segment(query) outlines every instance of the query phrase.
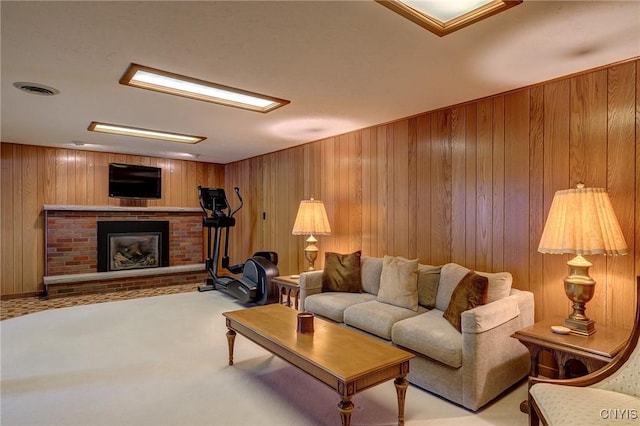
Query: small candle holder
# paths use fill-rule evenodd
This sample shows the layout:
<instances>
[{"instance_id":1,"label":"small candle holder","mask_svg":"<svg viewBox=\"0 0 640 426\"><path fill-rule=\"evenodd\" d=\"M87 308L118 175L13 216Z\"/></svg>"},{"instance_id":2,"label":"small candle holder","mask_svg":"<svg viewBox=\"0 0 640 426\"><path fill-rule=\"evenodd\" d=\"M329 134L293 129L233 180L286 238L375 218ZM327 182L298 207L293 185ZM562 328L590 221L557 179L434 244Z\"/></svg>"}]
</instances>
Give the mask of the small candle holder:
<instances>
[{"instance_id":1,"label":"small candle holder","mask_svg":"<svg viewBox=\"0 0 640 426\"><path fill-rule=\"evenodd\" d=\"M314 333L314 317L313 313L306 312L302 312L297 314L297 333Z\"/></svg>"}]
</instances>

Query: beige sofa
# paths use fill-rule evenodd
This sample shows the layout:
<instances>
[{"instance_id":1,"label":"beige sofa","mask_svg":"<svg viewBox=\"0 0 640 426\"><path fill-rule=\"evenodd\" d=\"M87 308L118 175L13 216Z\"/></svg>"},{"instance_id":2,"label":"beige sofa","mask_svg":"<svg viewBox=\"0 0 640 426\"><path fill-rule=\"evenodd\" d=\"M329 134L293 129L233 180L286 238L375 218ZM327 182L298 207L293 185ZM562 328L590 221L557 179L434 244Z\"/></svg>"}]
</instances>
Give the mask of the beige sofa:
<instances>
[{"instance_id":1,"label":"beige sofa","mask_svg":"<svg viewBox=\"0 0 640 426\"><path fill-rule=\"evenodd\" d=\"M444 316L456 286L471 270L453 263L438 267L419 264L417 276L418 306L399 306L392 300L380 301L380 279L383 269L383 259L363 256L361 262L362 292L322 292L322 270L300 274L300 309L362 331L415 353L416 357L411 360L409 381L414 384L474 411L479 409L529 373L530 359L527 349L511 336L516 330L532 325L534 321L534 301L532 293L511 288L512 278L510 273L476 273L488 278L488 299L486 304L464 311L460 316L460 332ZM384 288L389 288L388 277Z\"/></svg>"}]
</instances>

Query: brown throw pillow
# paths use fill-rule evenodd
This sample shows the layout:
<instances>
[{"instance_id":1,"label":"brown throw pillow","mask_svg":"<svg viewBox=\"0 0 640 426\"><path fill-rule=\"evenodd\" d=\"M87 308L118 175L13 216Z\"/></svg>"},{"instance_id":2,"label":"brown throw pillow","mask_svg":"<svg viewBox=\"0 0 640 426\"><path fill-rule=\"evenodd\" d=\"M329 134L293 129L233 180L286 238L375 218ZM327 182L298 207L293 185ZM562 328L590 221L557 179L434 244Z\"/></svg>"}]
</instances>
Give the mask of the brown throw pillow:
<instances>
[{"instance_id":1,"label":"brown throw pillow","mask_svg":"<svg viewBox=\"0 0 640 426\"><path fill-rule=\"evenodd\" d=\"M325 262L322 277L322 291L327 292L348 292L357 293L362 292L361 265L360 262L361 250L350 254L342 254L330 252L325 253Z\"/></svg>"},{"instance_id":2,"label":"brown throw pillow","mask_svg":"<svg viewBox=\"0 0 640 426\"><path fill-rule=\"evenodd\" d=\"M488 293L488 281L487 277L481 276L471 271L463 277L454 290L447 308L442 316L449 321L458 331L461 331L461 313L478 306L486 304Z\"/></svg>"}]
</instances>

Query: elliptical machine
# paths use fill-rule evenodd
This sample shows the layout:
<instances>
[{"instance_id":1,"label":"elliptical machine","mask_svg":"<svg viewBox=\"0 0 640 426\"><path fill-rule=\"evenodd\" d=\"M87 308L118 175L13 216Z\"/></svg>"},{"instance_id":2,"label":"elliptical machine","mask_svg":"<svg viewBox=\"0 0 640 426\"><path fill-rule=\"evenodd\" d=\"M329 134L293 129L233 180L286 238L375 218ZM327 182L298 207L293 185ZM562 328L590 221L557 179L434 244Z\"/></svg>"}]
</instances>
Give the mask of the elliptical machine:
<instances>
[{"instance_id":1,"label":"elliptical machine","mask_svg":"<svg viewBox=\"0 0 640 426\"><path fill-rule=\"evenodd\" d=\"M262 305L275 301L277 296L271 290L271 279L279 274L277 266L278 259L276 252L257 252L243 264L229 265L228 247L229 243L229 229L235 226L236 221L233 216L243 207L243 201L238 187L233 188L240 202L240 206L232 212L223 188L209 188L198 186L199 201L205 215L203 219L203 227L208 229L206 267L209 273L210 277L206 279L206 284L198 287L199 292L217 289L225 292L235 297L242 303L254 303ZM225 229L225 247L221 266L236 275L242 273L241 277L236 277L218 274L221 232ZM212 228L215 232L212 241Z\"/></svg>"}]
</instances>

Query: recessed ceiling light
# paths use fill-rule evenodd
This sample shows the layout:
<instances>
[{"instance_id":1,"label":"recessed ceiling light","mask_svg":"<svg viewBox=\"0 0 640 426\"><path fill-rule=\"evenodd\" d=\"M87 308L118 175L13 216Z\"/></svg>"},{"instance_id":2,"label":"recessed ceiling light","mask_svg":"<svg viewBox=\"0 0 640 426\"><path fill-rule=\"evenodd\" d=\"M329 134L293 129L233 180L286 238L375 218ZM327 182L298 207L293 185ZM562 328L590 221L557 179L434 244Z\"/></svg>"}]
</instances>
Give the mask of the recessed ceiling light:
<instances>
[{"instance_id":1,"label":"recessed ceiling light","mask_svg":"<svg viewBox=\"0 0 640 426\"><path fill-rule=\"evenodd\" d=\"M377 0L375 1L395 12L441 37L462 28L520 4L523 0Z\"/></svg>"},{"instance_id":2,"label":"recessed ceiling light","mask_svg":"<svg viewBox=\"0 0 640 426\"><path fill-rule=\"evenodd\" d=\"M151 68L132 63L120 80L121 84L147 89L190 98L254 111L265 113L290 103L290 101L269 96L259 94L240 89L209 82L169 72Z\"/></svg>"},{"instance_id":3,"label":"recessed ceiling light","mask_svg":"<svg viewBox=\"0 0 640 426\"><path fill-rule=\"evenodd\" d=\"M92 131L119 135L139 137L160 140L193 144L203 141L206 137L188 135L162 131L127 126L96 122L94 121L89 126L87 130Z\"/></svg>"},{"instance_id":4,"label":"recessed ceiling light","mask_svg":"<svg viewBox=\"0 0 640 426\"><path fill-rule=\"evenodd\" d=\"M52 87L37 83L27 82L14 82L13 86L23 91L28 93L33 94L44 96L52 96L60 93L59 90Z\"/></svg>"}]
</instances>

